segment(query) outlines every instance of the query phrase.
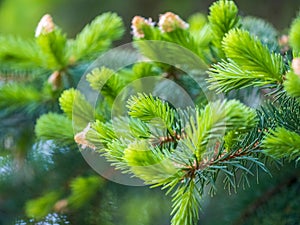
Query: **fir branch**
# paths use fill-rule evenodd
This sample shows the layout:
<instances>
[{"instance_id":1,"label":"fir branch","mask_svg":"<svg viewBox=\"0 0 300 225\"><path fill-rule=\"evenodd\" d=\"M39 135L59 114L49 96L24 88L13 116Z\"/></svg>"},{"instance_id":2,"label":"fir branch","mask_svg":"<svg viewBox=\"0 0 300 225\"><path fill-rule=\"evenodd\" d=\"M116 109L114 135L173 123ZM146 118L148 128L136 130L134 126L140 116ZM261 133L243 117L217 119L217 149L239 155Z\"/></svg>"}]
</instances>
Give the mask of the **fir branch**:
<instances>
[{"instance_id":1,"label":"fir branch","mask_svg":"<svg viewBox=\"0 0 300 225\"><path fill-rule=\"evenodd\" d=\"M19 69L24 70L31 70L34 68L40 68L41 65L40 52L38 47L34 41L21 39L20 37L10 36L5 36L1 35L0 38L0 58L2 66L4 65L8 68L14 67L17 71Z\"/></svg>"},{"instance_id":2,"label":"fir branch","mask_svg":"<svg viewBox=\"0 0 300 225\"><path fill-rule=\"evenodd\" d=\"M86 78L92 88L97 91L101 91L101 94L105 96L107 101L111 104L113 102L125 83L120 77L119 74L117 74L112 70L106 67L101 67L100 69L98 68L93 69L89 74L87 74Z\"/></svg>"},{"instance_id":3,"label":"fir branch","mask_svg":"<svg viewBox=\"0 0 300 225\"><path fill-rule=\"evenodd\" d=\"M232 29L239 26L239 22L238 9L234 2L229 0L222 0L215 2L209 7L210 13L208 17L209 22L212 32L214 35L214 42L215 46L219 49L219 53L222 58L224 56L223 55L221 47L221 42L225 34L231 30Z\"/></svg>"},{"instance_id":4,"label":"fir branch","mask_svg":"<svg viewBox=\"0 0 300 225\"><path fill-rule=\"evenodd\" d=\"M121 170L125 173L130 173L130 169L125 159L124 158L124 152L128 145L124 140L112 140L111 142L107 143L107 149L106 147L103 151L102 149L103 154L106 158L111 164L111 165L116 167L116 169Z\"/></svg>"},{"instance_id":5,"label":"fir branch","mask_svg":"<svg viewBox=\"0 0 300 225\"><path fill-rule=\"evenodd\" d=\"M38 138L42 140L51 140L55 141L56 144L60 146L72 146L75 144L74 139L72 123L73 122L66 117L62 115L53 113L49 113L40 117L37 121L35 128L35 132Z\"/></svg>"},{"instance_id":6,"label":"fir branch","mask_svg":"<svg viewBox=\"0 0 300 225\"><path fill-rule=\"evenodd\" d=\"M212 31L207 19L207 16L201 13L196 13L189 18L188 22L190 26L189 27L188 31L191 35L196 43L202 56L201 57L207 64L211 64L212 60L212 58L209 47L213 39Z\"/></svg>"},{"instance_id":7,"label":"fir branch","mask_svg":"<svg viewBox=\"0 0 300 225\"><path fill-rule=\"evenodd\" d=\"M196 13L192 15L191 15L188 20L189 28L189 32L197 34L195 33L198 33L206 26L208 22L207 17L205 14L200 13Z\"/></svg>"},{"instance_id":8,"label":"fir branch","mask_svg":"<svg viewBox=\"0 0 300 225\"><path fill-rule=\"evenodd\" d=\"M42 34L37 37L36 40L38 47L39 45L40 53L40 57L43 61L42 62L42 66L49 69L54 70L59 70L63 69L67 66L68 62L66 51L67 49L67 41L66 34L63 34L61 30L57 28L56 29L49 33Z\"/></svg>"},{"instance_id":9,"label":"fir branch","mask_svg":"<svg viewBox=\"0 0 300 225\"><path fill-rule=\"evenodd\" d=\"M132 71L134 78L131 80L136 79L137 79L149 76L157 76L161 75L161 72L156 68L152 62L138 62L140 63L135 63L132 68Z\"/></svg>"},{"instance_id":10,"label":"fir branch","mask_svg":"<svg viewBox=\"0 0 300 225\"><path fill-rule=\"evenodd\" d=\"M101 90L103 87L107 82L115 73L114 71L106 67L101 67L100 69L98 68L93 69L89 74L87 74L86 78L92 88L97 91ZM113 88L115 83L116 84L118 83L114 82L111 86L113 86L110 88Z\"/></svg>"},{"instance_id":11,"label":"fir branch","mask_svg":"<svg viewBox=\"0 0 300 225\"><path fill-rule=\"evenodd\" d=\"M164 159L164 155L160 154L156 155L150 148L150 146L148 142L144 140L140 141L137 141L129 144L127 148L125 149L124 154L124 158L127 162L129 166L133 167L138 166L150 166L160 162L160 161Z\"/></svg>"},{"instance_id":12,"label":"fir branch","mask_svg":"<svg viewBox=\"0 0 300 225\"><path fill-rule=\"evenodd\" d=\"M175 31L165 33L162 37L164 41L166 41L174 43L179 45L180 46L190 50L190 51L194 53L202 59L200 60L204 60L205 58L203 50L201 47L201 43L203 47L204 42L200 43L198 38L198 43L193 37L188 30L179 29L173 30ZM208 41L205 43L208 44ZM202 35L205 37L203 33ZM203 40L204 39L200 40L203 41ZM203 64L205 63L203 62L202 62Z\"/></svg>"},{"instance_id":13,"label":"fir branch","mask_svg":"<svg viewBox=\"0 0 300 225\"><path fill-rule=\"evenodd\" d=\"M8 63L10 64L1 64L0 67L0 82L4 81L5 82L13 81L14 82L28 82L46 78L47 75L49 75L49 71L41 68L34 68L30 65L29 68L24 68L21 65L19 69L18 67L20 66L13 66L15 65Z\"/></svg>"},{"instance_id":14,"label":"fir branch","mask_svg":"<svg viewBox=\"0 0 300 225\"><path fill-rule=\"evenodd\" d=\"M299 56L300 50L300 18L300 14L298 17L293 20L289 33L289 42L294 52L295 57L296 56Z\"/></svg>"},{"instance_id":15,"label":"fir branch","mask_svg":"<svg viewBox=\"0 0 300 225\"><path fill-rule=\"evenodd\" d=\"M64 91L59 99L59 103L61 108L70 120L73 120L76 130L80 130L84 128L88 122L91 122L94 118L94 112L93 108L89 102L86 99L79 91L72 88Z\"/></svg>"},{"instance_id":16,"label":"fir branch","mask_svg":"<svg viewBox=\"0 0 300 225\"><path fill-rule=\"evenodd\" d=\"M80 92L71 89L64 92L60 99L60 106L67 116L51 113L43 116L37 121L36 134L42 140L53 140L57 145L68 146L74 145L73 131L71 118L74 122L76 134L75 141L100 153L116 168L142 179L153 187L161 186L168 193L173 192L172 225L191 225L197 223L201 197L208 186L211 194L217 190L216 182L221 173L224 178L224 187L235 191L238 185L249 185L248 177L254 175L254 168L268 172L263 158L265 153L280 158L299 159L300 110L299 103L294 99L286 96L281 98L268 108L258 112L235 100L229 100L210 102L202 109L198 108L185 110L176 109L168 102L151 95L141 94L131 97L127 102L128 116L99 121L91 122L94 118L92 107ZM209 72L211 87L219 92L228 92L235 89L272 84L284 87L291 96L298 97L298 78L294 71L289 72L284 80L285 67L282 56L273 52L272 47L268 45L270 39L275 40L275 32L268 24L252 19L243 21L243 26L250 31L232 29L239 26L239 19L236 5L232 1L221 0L210 6L209 27L205 22L196 24L188 31L187 26L176 14L168 13L174 20L169 24L160 24L160 30L149 21L139 18L144 24L138 34L140 39L163 40L163 43L137 41L136 44L145 55L161 63L174 62L178 63L180 69L186 69L192 73L207 67L203 61L211 63L215 49L218 54L215 58L228 58L212 66ZM48 68L61 70L70 63L78 62L95 57L97 52L105 50L123 32L122 21L115 14L107 13L97 18L78 35L75 40L67 42L64 35L40 45L41 49L47 56L43 65ZM125 85L135 79L153 74L157 75L166 69L171 75L175 75L173 67L165 66L153 67L153 64L143 63L117 73L104 67L92 71L87 77L93 89L103 93L103 102L113 100ZM79 178L72 181L69 202L73 208L79 208L93 197L101 183L93 176L92 178ZM46 100L33 91L28 95L21 96L20 91L15 95L22 98L18 102L17 97L10 97L17 102L15 110L21 108L32 100L37 103ZM54 198L45 196L27 212L35 212L38 206L49 210ZM254 33L253 26L258 26L260 32L265 29L263 34ZM196 54L191 54L183 48L189 49ZM261 142L266 132L269 132L263 142ZM196 28L201 30L197 37ZM86 191L89 185L92 191ZM6 106L9 101L4 98ZM263 36L266 32L270 37ZM104 107L102 101L99 107ZM124 78L123 74L130 75Z\"/></svg>"},{"instance_id":17,"label":"fir branch","mask_svg":"<svg viewBox=\"0 0 300 225\"><path fill-rule=\"evenodd\" d=\"M292 71L289 71L286 75L286 80L284 82L284 87L287 93L292 97L293 97L297 98L300 103L300 76L296 74Z\"/></svg>"},{"instance_id":18,"label":"fir branch","mask_svg":"<svg viewBox=\"0 0 300 225\"><path fill-rule=\"evenodd\" d=\"M274 53L270 53L268 48L265 46L258 40L250 35L248 31L236 29L229 32L225 37L222 42L224 51L227 57L231 59L244 70L256 76L260 76L261 80L271 83L282 83L283 79L282 75L284 71L283 58L278 54Z\"/></svg>"},{"instance_id":19,"label":"fir branch","mask_svg":"<svg viewBox=\"0 0 300 225\"><path fill-rule=\"evenodd\" d=\"M201 161L202 155L206 150L208 143L213 143L222 137L231 130L235 130L237 132L242 132L246 131L256 125L256 115L255 111L247 107L235 100L229 101L219 101L210 103L202 110L197 110L195 118L189 118L190 122L184 129L187 137L182 141L186 142L186 145L191 147L197 158L197 160Z\"/></svg>"},{"instance_id":20,"label":"fir branch","mask_svg":"<svg viewBox=\"0 0 300 225\"><path fill-rule=\"evenodd\" d=\"M172 207L173 209L171 213L173 216L172 221L172 225L193 225L197 224L197 221L199 217L199 212L201 196L194 181L195 180L190 180L186 179L183 184L180 185L175 192L174 192L172 201L173 203Z\"/></svg>"},{"instance_id":21,"label":"fir branch","mask_svg":"<svg viewBox=\"0 0 300 225\"><path fill-rule=\"evenodd\" d=\"M274 130L271 130L270 132L263 141L263 146L262 146L266 153L276 158L287 158L290 160L296 159L299 160L300 158L300 135L294 132L290 131L289 131L281 127L279 127Z\"/></svg>"},{"instance_id":22,"label":"fir branch","mask_svg":"<svg viewBox=\"0 0 300 225\"><path fill-rule=\"evenodd\" d=\"M195 46L194 40L189 46L182 46L176 43L176 41L171 38L166 38L159 41L144 41L140 40L133 42L138 49L141 54L152 61L159 63L160 67L169 69L176 61L176 67L185 71L187 70L196 71L202 71L206 70L208 66L205 62L205 56L201 52L201 50L198 50L199 46ZM186 42L184 39L187 34L184 34L188 31L175 30L173 35L175 36L178 34L179 36L173 38ZM167 66L164 64L170 64Z\"/></svg>"},{"instance_id":23,"label":"fir branch","mask_svg":"<svg viewBox=\"0 0 300 225\"><path fill-rule=\"evenodd\" d=\"M145 123L138 119L136 119L130 118L128 122L130 133L131 133L133 137L140 138L149 138L151 134L151 132L149 128Z\"/></svg>"},{"instance_id":24,"label":"fir branch","mask_svg":"<svg viewBox=\"0 0 300 225\"><path fill-rule=\"evenodd\" d=\"M300 124L299 120L300 114L300 105L298 101L296 99L288 97L286 95L281 98L275 103L273 103L269 102L266 106L262 107L263 116L265 121L265 125L264 128L269 128L273 129L277 126L279 126L291 131L293 131L299 134L300 134Z\"/></svg>"},{"instance_id":25,"label":"fir branch","mask_svg":"<svg viewBox=\"0 0 300 225\"><path fill-rule=\"evenodd\" d=\"M114 130L114 128L112 124L108 122L109 123L104 123L98 120L95 121L95 122L91 124L91 128L87 133L87 139L96 146L101 146L102 148L104 143L105 145L111 142L116 139L117 139L117 136Z\"/></svg>"},{"instance_id":26,"label":"fir branch","mask_svg":"<svg viewBox=\"0 0 300 225\"><path fill-rule=\"evenodd\" d=\"M210 84L209 89L215 90L219 93L224 92L228 92L232 90L246 88L250 86L262 86L270 83L270 80L266 80L262 79L261 74L255 73L248 71L243 70L237 63L230 59L228 59L228 62L224 60L218 63L213 65L209 70L209 77L208 81Z\"/></svg>"},{"instance_id":27,"label":"fir branch","mask_svg":"<svg viewBox=\"0 0 300 225\"><path fill-rule=\"evenodd\" d=\"M173 176L177 174L179 171L172 162L172 161L167 158L165 154L162 153L160 149L152 148L146 140L141 140L143 141L138 141L128 144L127 148L124 151L124 155L123 157L128 166L130 166L130 171L136 176L144 180L146 184L151 184L155 186L160 186L165 184L169 182L174 179Z\"/></svg>"},{"instance_id":28,"label":"fir branch","mask_svg":"<svg viewBox=\"0 0 300 225\"><path fill-rule=\"evenodd\" d=\"M28 114L33 114L43 107L41 104L43 102L44 98L39 91L34 88L34 87L30 85L26 85L20 84L13 83L2 86L0 89L0 108L2 109L10 112L23 111Z\"/></svg>"},{"instance_id":29,"label":"fir branch","mask_svg":"<svg viewBox=\"0 0 300 225\"><path fill-rule=\"evenodd\" d=\"M128 110L129 108L129 113L128 113L131 117L140 119L140 120L154 125L161 128L165 128L171 135L174 133L174 127L177 127L176 122L177 124L176 117L176 110L170 107L168 103L156 98L151 95L148 96L144 94L140 94L137 96L133 96L128 100L127 104Z\"/></svg>"},{"instance_id":30,"label":"fir branch","mask_svg":"<svg viewBox=\"0 0 300 225\"><path fill-rule=\"evenodd\" d=\"M95 18L90 24L85 26L83 30L77 35L75 40L71 44L70 50L69 54L72 60L77 61L85 60L95 58L96 54L107 49L107 48L111 46L112 41L119 39L123 35L124 29L122 19L114 13L107 12Z\"/></svg>"},{"instance_id":31,"label":"fir branch","mask_svg":"<svg viewBox=\"0 0 300 225\"><path fill-rule=\"evenodd\" d=\"M69 197L68 198L68 204L73 208L79 209L80 208L87 204L96 194L104 185L104 181L97 176L90 176L88 177L78 177L72 180L70 184L71 189L71 193Z\"/></svg>"},{"instance_id":32,"label":"fir branch","mask_svg":"<svg viewBox=\"0 0 300 225\"><path fill-rule=\"evenodd\" d=\"M59 198L61 194L60 193L56 191L53 191L48 193L43 196L36 199L33 199L27 202L25 207L26 213L28 217L33 217L39 219L41 219L47 215L52 209L54 205Z\"/></svg>"}]
</instances>

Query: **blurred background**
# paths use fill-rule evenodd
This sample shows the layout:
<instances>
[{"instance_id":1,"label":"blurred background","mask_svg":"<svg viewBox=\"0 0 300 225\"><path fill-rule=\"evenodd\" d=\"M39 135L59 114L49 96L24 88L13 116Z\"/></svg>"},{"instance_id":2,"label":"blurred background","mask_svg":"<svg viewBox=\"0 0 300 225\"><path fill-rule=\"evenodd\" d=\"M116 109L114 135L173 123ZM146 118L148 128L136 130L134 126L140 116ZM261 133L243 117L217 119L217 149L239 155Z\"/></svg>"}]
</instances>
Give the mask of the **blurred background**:
<instances>
[{"instance_id":1,"label":"blurred background","mask_svg":"<svg viewBox=\"0 0 300 225\"><path fill-rule=\"evenodd\" d=\"M105 225L151 225L156 224L165 225L169 224L170 199L159 190L149 190L149 188L129 187L108 183L100 202L96 198L92 206L84 211L80 209L67 217L59 217L53 213L47 223L37 223L24 219L23 204L29 197L37 197L46 186L42 185L50 185L52 179L64 179L70 175L70 170L88 170L87 166L79 153L75 153L74 157L68 161L62 160L60 152L56 159L58 166L52 169L52 173L42 174L31 184L24 187L22 183L17 183L13 188L9 182L4 185L0 184L0 225L7 221L11 224L12 218L16 225L33 224L69 224L71 220L79 219L78 214L89 218L90 224ZM208 9L214 0L186 0L182 1L168 0L128 0L124 1L118 0L105 1L101 0L0 0L0 35L12 34L28 38L33 37L35 29L40 19L46 12L53 16L54 22L64 30L70 38L75 36L83 27L99 14L108 11L116 12L123 18L126 28L125 37L115 45L131 41L130 28L131 19L136 15L147 17L152 17L155 22L160 14L169 11L174 12L184 19L197 12L208 13ZM242 207L240 204L248 204L257 195L263 193L264 188L276 181L263 175L261 187L254 190L241 191L238 195L228 196L224 193L220 193L217 198L210 198L204 199L204 212L201 217L202 225L222 224L226 221L231 225L231 221ZM300 0L235 0L243 17L249 15L262 18L270 22L281 32L286 32L293 18L297 15L300 5ZM274 221L280 221L281 206L275 200L275 204L270 202L264 212L273 209ZM285 201L295 205L299 203L293 198L299 190L299 186L296 190L286 191ZM249 224L261 224L259 219L255 223L251 220ZM293 169L294 165L289 166L286 173ZM49 182L44 182L45 176L49 177ZM33 169L39 168L41 164L36 164ZM256 186L256 180L252 179L252 184ZM86 225L87 223L79 222L75 224ZM15 181L21 181L20 177L16 177ZM111 200L105 202L106 198ZM41 163L44 161L37 159ZM239 204L235 203L239 199ZM96 207L100 211L95 211ZM266 222L265 224L275 224Z\"/></svg>"}]
</instances>

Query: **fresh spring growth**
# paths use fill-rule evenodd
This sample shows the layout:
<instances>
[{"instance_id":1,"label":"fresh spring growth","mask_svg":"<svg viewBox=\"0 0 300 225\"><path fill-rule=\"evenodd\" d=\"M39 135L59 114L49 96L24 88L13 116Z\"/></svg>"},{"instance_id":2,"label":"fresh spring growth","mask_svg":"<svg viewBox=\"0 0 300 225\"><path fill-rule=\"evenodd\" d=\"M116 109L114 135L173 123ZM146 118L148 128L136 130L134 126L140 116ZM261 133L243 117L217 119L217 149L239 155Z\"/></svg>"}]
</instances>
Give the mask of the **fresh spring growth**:
<instances>
[{"instance_id":1,"label":"fresh spring growth","mask_svg":"<svg viewBox=\"0 0 300 225\"><path fill-rule=\"evenodd\" d=\"M35 32L35 37L37 37L41 35L42 34L47 34L53 32L55 28L55 23L54 25L52 17L49 14L45 14L41 19L40 22L39 22Z\"/></svg>"},{"instance_id":2,"label":"fresh spring growth","mask_svg":"<svg viewBox=\"0 0 300 225\"><path fill-rule=\"evenodd\" d=\"M143 17L139 16L135 16L132 20L131 26L132 30L132 33L134 37L139 38L143 38L145 35L143 30L145 26L153 27L155 23L153 21L152 23L152 18L146 19Z\"/></svg>"},{"instance_id":3,"label":"fresh spring growth","mask_svg":"<svg viewBox=\"0 0 300 225\"><path fill-rule=\"evenodd\" d=\"M62 82L62 77L60 72L58 71L56 71L52 73L48 79L48 83L52 85L53 90L55 90L59 89L60 86L61 88Z\"/></svg>"},{"instance_id":4,"label":"fresh spring growth","mask_svg":"<svg viewBox=\"0 0 300 225\"><path fill-rule=\"evenodd\" d=\"M189 26L189 24L188 24L184 21L177 15L171 12L167 12L164 14L160 15L159 20L158 26L162 32L171 32L179 28L180 29L187 29Z\"/></svg>"},{"instance_id":5,"label":"fresh spring growth","mask_svg":"<svg viewBox=\"0 0 300 225\"><path fill-rule=\"evenodd\" d=\"M293 70L296 75L300 76L300 58L294 58L292 62L292 66Z\"/></svg>"},{"instance_id":6,"label":"fresh spring growth","mask_svg":"<svg viewBox=\"0 0 300 225\"><path fill-rule=\"evenodd\" d=\"M81 148L84 149L88 147L95 150L96 149L95 145L94 145L87 140L86 137L87 132L90 130L90 122L85 129L81 132L77 133L74 138L75 142L79 145L81 145Z\"/></svg>"}]
</instances>

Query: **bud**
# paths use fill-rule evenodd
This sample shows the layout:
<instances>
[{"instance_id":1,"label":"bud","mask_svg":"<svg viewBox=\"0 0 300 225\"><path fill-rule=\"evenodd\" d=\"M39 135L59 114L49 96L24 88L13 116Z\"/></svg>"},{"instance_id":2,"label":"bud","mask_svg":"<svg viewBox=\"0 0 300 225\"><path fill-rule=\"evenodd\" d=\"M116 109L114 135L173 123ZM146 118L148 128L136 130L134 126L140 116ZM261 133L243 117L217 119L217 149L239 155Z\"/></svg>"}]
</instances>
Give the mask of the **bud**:
<instances>
[{"instance_id":1,"label":"bud","mask_svg":"<svg viewBox=\"0 0 300 225\"><path fill-rule=\"evenodd\" d=\"M283 54L289 50L289 36L287 35L282 35L278 40L279 45L281 48L280 50L282 54Z\"/></svg>"},{"instance_id":2,"label":"bud","mask_svg":"<svg viewBox=\"0 0 300 225\"><path fill-rule=\"evenodd\" d=\"M65 199L61 199L63 200L58 200L60 201L56 202L53 208L54 211L57 212L61 212L61 213L65 211L66 210L68 205L68 201Z\"/></svg>"},{"instance_id":3,"label":"bud","mask_svg":"<svg viewBox=\"0 0 300 225\"><path fill-rule=\"evenodd\" d=\"M57 90L60 86L61 88L62 82L62 77L60 72L58 71L56 71L52 73L48 79L48 83L52 85L53 90Z\"/></svg>"},{"instance_id":4,"label":"bud","mask_svg":"<svg viewBox=\"0 0 300 225\"><path fill-rule=\"evenodd\" d=\"M131 24L132 32L133 36L137 38L143 38L145 35L143 30L145 26L153 27L154 25L154 23L151 18L147 19L144 18L140 16L135 16L132 20Z\"/></svg>"},{"instance_id":5,"label":"bud","mask_svg":"<svg viewBox=\"0 0 300 225\"><path fill-rule=\"evenodd\" d=\"M86 135L87 133L90 129L90 122L87 127L82 131L76 134L74 138L75 142L80 145L84 149L88 147L94 150L96 149L95 145L94 145L87 140L86 139Z\"/></svg>"},{"instance_id":6,"label":"bud","mask_svg":"<svg viewBox=\"0 0 300 225\"><path fill-rule=\"evenodd\" d=\"M39 22L35 32L35 37L37 37L41 35L42 34L47 34L53 32L55 28L55 23L54 25L52 17L49 14L46 14L41 18L40 22Z\"/></svg>"},{"instance_id":7,"label":"bud","mask_svg":"<svg viewBox=\"0 0 300 225\"><path fill-rule=\"evenodd\" d=\"M164 14L160 15L158 25L162 33L163 32L171 32L177 29L187 29L189 26L189 24L188 24L184 21L177 15L171 12L167 12Z\"/></svg>"},{"instance_id":8,"label":"bud","mask_svg":"<svg viewBox=\"0 0 300 225\"><path fill-rule=\"evenodd\" d=\"M279 38L278 42L280 46L287 46L289 43L289 39L288 35L283 35Z\"/></svg>"},{"instance_id":9,"label":"bud","mask_svg":"<svg viewBox=\"0 0 300 225\"><path fill-rule=\"evenodd\" d=\"M295 74L299 76L300 76L300 58L294 58L292 61L292 68Z\"/></svg>"}]
</instances>

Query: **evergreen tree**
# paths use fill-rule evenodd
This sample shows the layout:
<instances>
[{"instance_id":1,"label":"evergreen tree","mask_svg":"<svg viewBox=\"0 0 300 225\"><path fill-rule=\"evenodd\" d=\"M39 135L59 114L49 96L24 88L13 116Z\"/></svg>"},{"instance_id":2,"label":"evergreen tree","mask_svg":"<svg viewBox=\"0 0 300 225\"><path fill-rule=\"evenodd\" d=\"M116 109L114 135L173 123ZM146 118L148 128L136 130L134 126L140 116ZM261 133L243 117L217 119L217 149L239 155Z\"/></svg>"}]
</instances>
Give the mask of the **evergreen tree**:
<instances>
[{"instance_id":1,"label":"evergreen tree","mask_svg":"<svg viewBox=\"0 0 300 225\"><path fill-rule=\"evenodd\" d=\"M116 214L116 205L127 205L130 210L130 201L125 204L120 204L135 191L107 182L96 174L85 162L74 141L72 122L61 115L61 110L58 99L63 90L76 86L81 76L92 61L102 52L106 51L112 46L112 42L120 38L124 31L123 23L120 17L110 12L98 16L89 24L73 39L67 39L65 34L53 21L51 15L45 15L37 26L35 38L30 40L13 36L1 35L0 40L0 65L1 83L0 87L1 143L1 149L0 166L1 170L0 201L0 224L70 224L116 224L118 220L126 220L127 213ZM59 123L59 127L54 126L46 128L34 127L38 117L41 117L40 122L50 119ZM41 136L51 130L56 130L48 139L36 140L34 129ZM141 211L150 210L149 216L155 217L159 212L146 205ZM144 198L145 202L154 200L145 197L147 192L141 190L140 198ZM152 223L148 216L144 218L145 223ZM152 197L157 199L160 193L156 192ZM42 117L44 113L49 113L46 117ZM131 216L135 213L131 208ZM130 218L127 224L131 224Z\"/></svg>"},{"instance_id":2,"label":"evergreen tree","mask_svg":"<svg viewBox=\"0 0 300 225\"><path fill-rule=\"evenodd\" d=\"M35 43L12 37L3 37L0 49L2 75L7 81L1 88L0 102L3 125L3 167L6 174L2 180L8 185L10 168L22 168L20 173L30 169L36 169L34 178L42 181L44 189L41 196L39 187L31 187L35 193L30 201L21 197L21 205L27 200L25 208L28 216L41 219L53 211L64 220L69 220L76 224L152 224L157 222L148 218L164 212L153 210L161 201L152 202L143 221L123 220L119 213L121 206L111 206L112 202L118 203L120 196L112 190L117 187L94 175L81 160L76 143L80 146L82 153L89 152L95 157L105 157L114 170L119 170L137 178L154 188L161 187L172 198L171 225L192 225L202 221L209 224L297 224L299 220L299 170L296 165L300 154L300 88L300 16L293 21L288 36L279 37L279 32L270 24L258 18L240 16L236 4L228 0L219 0L211 5L209 15L195 14L186 22L172 12L162 13L156 25L152 20L137 16L132 19L133 45L136 51L131 53L119 47L105 53L87 69L87 65L123 33L122 22L115 14L109 13L101 16L89 25L73 40L67 40L60 29L54 25L50 16L45 16L38 27ZM124 213L130 214L131 207L136 208L141 205L132 198ZM51 158L43 159L40 151L52 151ZM34 129L38 139L34 140L27 127ZM72 167L64 168L67 159L73 162ZM16 190L26 181L17 179ZM237 193L228 197L222 189ZM25 124L17 130L10 128L21 123ZM57 171L64 171L61 177L54 176ZM8 148L13 149L14 157L7 153ZM87 75L79 77L86 69ZM198 212L201 208L205 216ZM48 182L43 178L47 174Z\"/></svg>"}]
</instances>

